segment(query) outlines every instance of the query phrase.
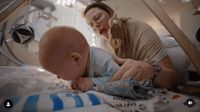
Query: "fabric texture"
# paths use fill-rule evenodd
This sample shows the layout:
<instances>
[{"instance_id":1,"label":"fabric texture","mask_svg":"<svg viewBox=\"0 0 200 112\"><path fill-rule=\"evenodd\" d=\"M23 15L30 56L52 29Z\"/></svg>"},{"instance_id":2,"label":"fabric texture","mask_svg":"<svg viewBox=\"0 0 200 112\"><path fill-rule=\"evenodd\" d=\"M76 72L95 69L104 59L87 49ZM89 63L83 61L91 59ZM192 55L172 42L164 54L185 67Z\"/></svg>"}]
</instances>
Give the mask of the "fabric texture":
<instances>
[{"instance_id":1,"label":"fabric texture","mask_svg":"<svg viewBox=\"0 0 200 112\"><path fill-rule=\"evenodd\" d=\"M48 93L42 94L28 95L20 97L16 96L8 98L13 102L13 107L10 109L6 109L3 107L0 108L0 112L53 112L51 111L56 112L60 111L69 112L129 112L133 111L142 112L168 112L162 110L166 110L168 106L168 102L164 100L162 96L157 96L147 100L134 100L123 98L124 97L113 96L98 92L94 91L87 91L89 92L76 94L67 92L67 93L63 92L59 93Z\"/></svg>"},{"instance_id":2,"label":"fabric texture","mask_svg":"<svg viewBox=\"0 0 200 112\"><path fill-rule=\"evenodd\" d=\"M96 87L95 90L98 91L115 96L119 96L125 98L127 98L135 100L146 100L151 98L159 93L165 93L166 90L165 89L155 88L151 80L146 80L138 81L131 79L125 79L127 80L122 80L111 82L109 82L103 85Z\"/></svg>"},{"instance_id":3,"label":"fabric texture","mask_svg":"<svg viewBox=\"0 0 200 112\"><path fill-rule=\"evenodd\" d=\"M109 53L99 48L93 47L91 47L90 50L90 63L89 76L94 84L97 85L101 85L109 81L112 77L117 71L119 69L119 65L113 60L113 56Z\"/></svg>"},{"instance_id":4,"label":"fabric texture","mask_svg":"<svg viewBox=\"0 0 200 112\"><path fill-rule=\"evenodd\" d=\"M154 97L146 100L134 100L130 98L126 98L121 96L109 95L101 92L93 91L89 91L85 93L81 93L77 94L73 93L73 91L69 91L64 88L56 86L50 90L45 88L50 88L52 84L56 80L55 75L51 74L51 73L38 70L38 67L32 67L34 66L26 67L14 67L8 66L2 67L1 65L0 70L0 77L4 79L4 81L7 76L7 79L14 78L20 82L27 76L33 80L22 83L29 88L24 88L21 83L15 83L14 88L6 86L6 89L14 91L14 92L21 88L20 91L29 91L29 93L17 94L11 94L6 97L0 99L0 112L19 112L23 111L33 112L31 111L38 112L50 112L54 111L59 112L57 111L68 112L199 112L200 108L200 99L196 97L189 96L184 94L175 93L170 91L166 91L166 93L161 92L160 95L158 90L153 93L156 93ZM10 110L3 107L3 104L6 99L9 99L13 101L13 106ZM146 85L150 84L148 80L147 82L141 84L144 86L151 87ZM35 90L34 88L38 88L38 86L45 89L39 89ZM0 93L4 92L5 88L2 88ZM123 88L124 83L122 81L122 86L118 86ZM38 83L38 79L44 83ZM32 82L36 79L36 83ZM133 81L137 85L136 83L141 83ZM17 75L19 77L13 77ZM20 77L24 77L23 79ZM148 92L149 94L152 92ZM59 89L59 91L56 90ZM191 102L187 101L193 101Z\"/></svg>"},{"instance_id":5,"label":"fabric texture","mask_svg":"<svg viewBox=\"0 0 200 112\"><path fill-rule=\"evenodd\" d=\"M110 31L111 35L111 38L118 38L121 39L121 46L119 50L115 50L117 56L121 57L122 58L129 58L131 59L144 61L149 63L156 62L160 62L163 58L167 56L167 53L164 47L164 46L156 33L150 26L144 23L138 21L134 21L130 19L125 19L127 20L121 19L120 20L121 24L120 25L121 30L112 31L112 25ZM116 36L115 33L117 33L118 37L116 37ZM114 35L115 37L112 37Z\"/></svg>"},{"instance_id":6,"label":"fabric texture","mask_svg":"<svg viewBox=\"0 0 200 112\"><path fill-rule=\"evenodd\" d=\"M63 92L59 93L48 93L40 94L28 95L20 97L16 96L8 98L13 102L14 105L11 111L15 112L48 112L57 111L61 111L65 109L79 108L83 107L94 106L103 104L103 101L94 94L90 93L84 93L76 94L68 92ZM4 110L0 111L2 112L6 112L6 109ZM7 110L9 112L10 112L10 110Z\"/></svg>"}]
</instances>

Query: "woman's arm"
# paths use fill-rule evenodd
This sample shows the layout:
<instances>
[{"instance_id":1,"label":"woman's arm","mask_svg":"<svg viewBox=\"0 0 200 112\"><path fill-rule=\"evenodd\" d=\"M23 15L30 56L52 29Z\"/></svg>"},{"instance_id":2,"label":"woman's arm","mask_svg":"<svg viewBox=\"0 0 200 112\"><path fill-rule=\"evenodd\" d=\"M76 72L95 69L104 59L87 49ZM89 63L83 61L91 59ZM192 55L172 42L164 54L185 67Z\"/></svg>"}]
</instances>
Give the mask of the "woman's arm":
<instances>
[{"instance_id":1,"label":"woman's arm","mask_svg":"<svg viewBox=\"0 0 200 112\"><path fill-rule=\"evenodd\" d=\"M154 81L153 83L158 86L166 88L172 88L174 87L180 82L181 78L173 68L173 66L169 57L168 56L166 57L160 61L160 64L161 70L157 76L156 76Z\"/></svg>"},{"instance_id":2,"label":"woman's arm","mask_svg":"<svg viewBox=\"0 0 200 112\"><path fill-rule=\"evenodd\" d=\"M136 80L150 79L151 78L154 76L154 70L153 66L148 63L142 61L138 61L129 59L125 59L117 58L115 59L118 64L122 65L115 75L112 77L111 81L121 80L122 79L126 79L130 77ZM154 82L153 82L155 85L169 89L175 87L180 80L180 78L177 73L173 70L173 66L172 65L169 57L168 56L161 60L160 64L161 70L157 76L155 78Z\"/></svg>"},{"instance_id":3,"label":"woman's arm","mask_svg":"<svg viewBox=\"0 0 200 112\"><path fill-rule=\"evenodd\" d=\"M153 66L148 63L141 61L134 60L130 59L122 59L118 57L114 59L116 60L115 61L120 65L121 65L119 69L113 76L111 80L111 81L115 81L117 80L131 78L139 81L144 79L148 79L152 78L154 74L154 70Z\"/></svg>"}]
</instances>

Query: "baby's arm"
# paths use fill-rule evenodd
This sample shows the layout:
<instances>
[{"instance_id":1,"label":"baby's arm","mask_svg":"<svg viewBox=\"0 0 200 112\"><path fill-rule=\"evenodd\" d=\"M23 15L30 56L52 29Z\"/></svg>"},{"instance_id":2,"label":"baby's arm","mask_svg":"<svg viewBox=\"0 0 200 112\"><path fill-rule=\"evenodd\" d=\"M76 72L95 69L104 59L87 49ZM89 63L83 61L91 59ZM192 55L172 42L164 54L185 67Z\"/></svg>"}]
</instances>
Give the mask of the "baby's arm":
<instances>
[{"instance_id":1,"label":"baby's arm","mask_svg":"<svg viewBox=\"0 0 200 112\"><path fill-rule=\"evenodd\" d=\"M106 61L106 62L103 66L98 69L100 69L100 73L99 73L98 77L94 77L90 78L92 81L94 85L98 86L106 83L111 80L112 76L116 73L119 68L119 66L114 60L110 58L110 60Z\"/></svg>"},{"instance_id":2,"label":"baby's arm","mask_svg":"<svg viewBox=\"0 0 200 112\"><path fill-rule=\"evenodd\" d=\"M98 86L107 83L117 71L119 69L119 65L113 60L113 56L109 53L99 48L91 47L91 49L90 54L91 52L90 59L90 65L89 78L83 77L78 79L79 83L77 84L79 89L81 89L87 90L85 89L89 89L93 86Z\"/></svg>"},{"instance_id":3,"label":"baby's arm","mask_svg":"<svg viewBox=\"0 0 200 112\"><path fill-rule=\"evenodd\" d=\"M114 62L115 61L111 59L111 60L106 61L106 63L104 64L105 65L99 68L100 72L98 75L99 76L93 77L82 77L74 81L73 80L74 84L72 84L72 85L77 88L73 88L76 89L80 89L82 91L87 91L91 89L92 89L93 86L99 86L108 82L112 77L118 69L120 67Z\"/></svg>"}]
</instances>

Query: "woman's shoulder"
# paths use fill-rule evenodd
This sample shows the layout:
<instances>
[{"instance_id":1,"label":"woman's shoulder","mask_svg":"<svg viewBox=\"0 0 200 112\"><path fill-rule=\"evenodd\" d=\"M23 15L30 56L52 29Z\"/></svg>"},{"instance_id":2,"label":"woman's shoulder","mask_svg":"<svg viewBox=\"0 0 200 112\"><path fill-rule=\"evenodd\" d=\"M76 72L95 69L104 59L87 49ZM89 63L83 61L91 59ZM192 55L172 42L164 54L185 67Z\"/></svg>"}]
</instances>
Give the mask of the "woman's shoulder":
<instances>
[{"instance_id":1,"label":"woman's shoulder","mask_svg":"<svg viewBox=\"0 0 200 112\"><path fill-rule=\"evenodd\" d=\"M127 27L129 27L131 29L135 29L135 28L141 31L143 31L149 28L150 27L147 23L137 20L135 20L131 18L130 18L126 20L127 22L126 21L127 25L126 23Z\"/></svg>"}]
</instances>

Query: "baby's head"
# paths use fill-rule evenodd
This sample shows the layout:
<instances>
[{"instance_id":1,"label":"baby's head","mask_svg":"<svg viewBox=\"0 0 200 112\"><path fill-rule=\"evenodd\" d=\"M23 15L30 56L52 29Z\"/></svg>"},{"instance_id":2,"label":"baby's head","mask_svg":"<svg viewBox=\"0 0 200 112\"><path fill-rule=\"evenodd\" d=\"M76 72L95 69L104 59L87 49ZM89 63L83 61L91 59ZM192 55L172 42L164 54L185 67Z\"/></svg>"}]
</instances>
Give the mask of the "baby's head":
<instances>
[{"instance_id":1,"label":"baby's head","mask_svg":"<svg viewBox=\"0 0 200 112\"><path fill-rule=\"evenodd\" d=\"M40 41L39 50L39 61L43 68L53 73L66 80L74 80L80 77L85 74L88 59L89 51L89 46L86 40L82 34L80 32L73 28L64 26L57 26L59 27L54 27L45 32Z\"/></svg>"}]
</instances>

